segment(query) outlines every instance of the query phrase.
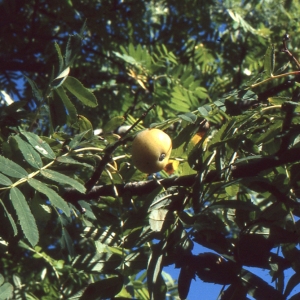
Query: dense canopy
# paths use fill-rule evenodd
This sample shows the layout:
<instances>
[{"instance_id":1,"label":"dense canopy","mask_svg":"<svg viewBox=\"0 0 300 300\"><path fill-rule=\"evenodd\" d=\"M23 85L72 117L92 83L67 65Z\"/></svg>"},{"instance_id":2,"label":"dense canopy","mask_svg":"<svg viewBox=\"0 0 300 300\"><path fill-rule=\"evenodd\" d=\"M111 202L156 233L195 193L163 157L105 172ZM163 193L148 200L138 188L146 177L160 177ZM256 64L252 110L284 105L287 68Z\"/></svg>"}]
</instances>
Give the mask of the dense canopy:
<instances>
[{"instance_id":1,"label":"dense canopy","mask_svg":"<svg viewBox=\"0 0 300 300\"><path fill-rule=\"evenodd\" d=\"M0 0L0 215L0 299L155 299L187 299L193 277L218 286L221 300L266 299L298 299L300 278L299 221L300 110L299 15L300 1L242 0L223 1L211 0L202 1L74 0ZM163 130L171 137L173 146L170 159L163 170L154 174L141 173L134 165L131 155L131 146L137 132L154 127ZM180 269L179 278L173 278L163 270L167 265ZM261 278L248 267L269 270L269 278ZM209 249L199 253L200 245Z\"/></svg>"}]
</instances>

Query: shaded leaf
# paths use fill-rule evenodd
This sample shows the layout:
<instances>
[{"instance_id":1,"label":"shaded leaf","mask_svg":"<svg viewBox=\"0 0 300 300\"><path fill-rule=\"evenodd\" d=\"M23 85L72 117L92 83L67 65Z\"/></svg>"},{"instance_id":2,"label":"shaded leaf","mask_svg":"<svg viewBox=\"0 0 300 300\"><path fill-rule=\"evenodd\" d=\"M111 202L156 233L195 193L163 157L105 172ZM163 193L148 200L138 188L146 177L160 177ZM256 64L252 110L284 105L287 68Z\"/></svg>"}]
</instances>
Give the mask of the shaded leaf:
<instances>
[{"instance_id":1,"label":"shaded leaf","mask_svg":"<svg viewBox=\"0 0 300 300\"><path fill-rule=\"evenodd\" d=\"M58 95L57 90L53 90L53 92L52 97L49 97L48 101L50 117L53 132L56 128L58 127L56 126L62 126L67 123L67 113L66 108L60 96Z\"/></svg>"},{"instance_id":2,"label":"shaded leaf","mask_svg":"<svg viewBox=\"0 0 300 300\"><path fill-rule=\"evenodd\" d=\"M0 287L0 297L1 297L0 299L13 299L11 298L13 295L13 289L14 291L13 285L7 282L5 283L1 286Z\"/></svg>"},{"instance_id":3,"label":"shaded leaf","mask_svg":"<svg viewBox=\"0 0 300 300\"><path fill-rule=\"evenodd\" d=\"M219 200L221 201L217 201L210 205L210 207L214 209L221 208L225 209L226 208L238 209L242 210L251 211L260 211L259 207L250 202L245 202L233 200Z\"/></svg>"},{"instance_id":4,"label":"shaded leaf","mask_svg":"<svg viewBox=\"0 0 300 300\"><path fill-rule=\"evenodd\" d=\"M192 279L195 277L195 271L190 270L187 266L183 266L180 271L179 277L178 280L178 291L180 299L186 299L188 295L189 292Z\"/></svg>"},{"instance_id":5,"label":"shaded leaf","mask_svg":"<svg viewBox=\"0 0 300 300\"><path fill-rule=\"evenodd\" d=\"M58 95L62 101L64 105L68 115L70 124L73 124L77 122L77 111L75 107L72 103L67 95L64 90L63 87L60 87L53 91Z\"/></svg>"},{"instance_id":6,"label":"shaded leaf","mask_svg":"<svg viewBox=\"0 0 300 300\"><path fill-rule=\"evenodd\" d=\"M33 247L34 246L38 243L39 238L39 234L36 223L34 217L24 196L18 188L15 187L10 190L10 198L18 216L20 223L22 229L25 236Z\"/></svg>"},{"instance_id":7,"label":"shaded leaf","mask_svg":"<svg viewBox=\"0 0 300 300\"><path fill-rule=\"evenodd\" d=\"M85 21L81 30L81 34L80 34L70 35L68 41L65 54L65 64L66 66L70 66L73 62L77 56L81 48L82 41L82 37L81 35L85 27Z\"/></svg>"},{"instance_id":8,"label":"shaded leaf","mask_svg":"<svg viewBox=\"0 0 300 300\"><path fill-rule=\"evenodd\" d=\"M43 183L35 179L32 178L28 180L28 183L35 189L41 193L47 196L52 204L53 205L59 209L60 209L67 215L65 216L70 216L70 209L66 201L53 190Z\"/></svg>"},{"instance_id":9,"label":"shaded leaf","mask_svg":"<svg viewBox=\"0 0 300 300\"><path fill-rule=\"evenodd\" d=\"M189 112L187 113L178 115L178 117L190 123L195 123L196 119L197 121L197 116L194 114Z\"/></svg>"},{"instance_id":10,"label":"shaded leaf","mask_svg":"<svg viewBox=\"0 0 300 300\"><path fill-rule=\"evenodd\" d=\"M11 177L18 178L23 178L27 176L28 175L27 171L20 166L14 162L2 156L0 156L0 172L1 172Z\"/></svg>"},{"instance_id":11,"label":"shaded leaf","mask_svg":"<svg viewBox=\"0 0 300 300\"><path fill-rule=\"evenodd\" d=\"M153 245L152 251L149 258L148 262L147 273L147 281L150 297L150 299L158 299L160 298L155 298L154 296L156 292L161 290L160 287L160 279L162 268L162 262L163 256L161 248L161 244L156 244L158 245ZM163 297L159 299L165 299L165 297Z\"/></svg>"},{"instance_id":12,"label":"shaded leaf","mask_svg":"<svg viewBox=\"0 0 300 300\"><path fill-rule=\"evenodd\" d=\"M94 283L90 284L84 292L80 300L98 300L110 298L114 297L117 294L121 291L123 284L123 279L120 275L119 277L113 277L98 281Z\"/></svg>"},{"instance_id":13,"label":"shaded leaf","mask_svg":"<svg viewBox=\"0 0 300 300\"><path fill-rule=\"evenodd\" d=\"M292 275L288 282L286 286L286 288L284 292L284 296L286 297L289 296L292 291L300 282L300 275L296 273Z\"/></svg>"},{"instance_id":14,"label":"shaded leaf","mask_svg":"<svg viewBox=\"0 0 300 300\"><path fill-rule=\"evenodd\" d=\"M85 105L89 106L90 107L95 107L98 105L97 100L93 93L86 89L79 80L73 77L69 76L65 81L63 86L65 87L76 97Z\"/></svg>"},{"instance_id":15,"label":"shaded leaf","mask_svg":"<svg viewBox=\"0 0 300 300\"><path fill-rule=\"evenodd\" d=\"M0 173L0 185L9 186L12 184L12 181L6 176Z\"/></svg>"},{"instance_id":16,"label":"shaded leaf","mask_svg":"<svg viewBox=\"0 0 300 300\"><path fill-rule=\"evenodd\" d=\"M73 245L73 241L70 236L68 232L64 226L62 229L62 237L64 241L64 243L65 243L68 250L69 255L73 258L75 255L75 253Z\"/></svg>"},{"instance_id":17,"label":"shaded leaf","mask_svg":"<svg viewBox=\"0 0 300 300\"><path fill-rule=\"evenodd\" d=\"M38 88L35 82L31 80L31 79L24 75L26 79L30 85L32 89L34 97L39 101L41 102L43 100L43 96L41 92Z\"/></svg>"},{"instance_id":18,"label":"shaded leaf","mask_svg":"<svg viewBox=\"0 0 300 300\"><path fill-rule=\"evenodd\" d=\"M13 229L14 235L15 237L18 233L18 230L15 222L13 218L9 212L8 211L2 200L0 198L0 202L3 207L5 211L6 215L8 218Z\"/></svg>"},{"instance_id":19,"label":"shaded leaf","mask_svg":"<svg viewBox=\"0 0 300 300\"><path fill-rule=\"evenodd\" d=\"M249 295L253 296L255 299L259 300L272 299L281 300L285 300L285 297L277 290L271 286L259 277L250 272L246 270L242 269L241 274L241 279L243 284L247 290Z\"/></svg>"}]
</instances>

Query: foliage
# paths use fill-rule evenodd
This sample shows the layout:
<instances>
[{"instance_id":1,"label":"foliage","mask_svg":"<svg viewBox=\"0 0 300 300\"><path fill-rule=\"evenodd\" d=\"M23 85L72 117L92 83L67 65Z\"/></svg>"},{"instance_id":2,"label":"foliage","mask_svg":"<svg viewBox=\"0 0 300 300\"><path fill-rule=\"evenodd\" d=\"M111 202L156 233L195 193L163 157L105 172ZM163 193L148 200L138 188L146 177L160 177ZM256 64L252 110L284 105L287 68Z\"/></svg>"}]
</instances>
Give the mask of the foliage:
<instances>
[{"instance_id":1,"label":"foliage","mask_svg":"<svg viewBox=\"0 0 300 300\"><path fill-rule=\"evenodd\" d=\"M3 92L0 115L0 211L1 215L0 240L1 250L0 299L187 299L192 279L198 276L202 281L221 285L219 299L298 299L299 293L292 292L300 282L299 219L299 142L300 116L299 63L296 58L299 44L297 21L300 4L296 1L213 1L76 1L4 1L0 2L2 15L1 26L0 85ZM131 163L130 147L136 133L146 127L157 127L167 132L173 139L171 159L165 170L157 174L142 174ZM268 283L254 274L246 267L255 267L271 271ZM171 264L181 271L177 282L162 269ZM211 252L195 253L194 245L206 246ZM293 273L289 281L285 280L286 269ZM18 90L18 84L24 79L24 86ZM6 93L14 95L12 101Z\"/></svg>"}]
</instances>

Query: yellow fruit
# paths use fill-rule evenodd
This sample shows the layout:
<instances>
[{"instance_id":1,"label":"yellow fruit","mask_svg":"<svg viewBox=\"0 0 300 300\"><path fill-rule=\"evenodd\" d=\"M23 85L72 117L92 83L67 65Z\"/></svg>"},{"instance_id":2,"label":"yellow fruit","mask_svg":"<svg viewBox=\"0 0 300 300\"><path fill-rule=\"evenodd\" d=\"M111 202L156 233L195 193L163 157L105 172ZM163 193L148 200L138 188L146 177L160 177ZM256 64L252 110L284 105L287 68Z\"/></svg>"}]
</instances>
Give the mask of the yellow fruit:
<instances>
[{"instance_id":1,"label":"yellow fruit","mask_svg":"<svg viewBox=\"0 0 300 300\"><path fill-rule=\"evenodd\" d=\"M132 159L133 163L137 169L143 172L148 174L157 172L161 170L165 167L168 162L171 153L172 147L172 142L170 137L166 133L161 130L154 128L144 130L137 134L132 144Z\"/></svg>"}]
</instances>

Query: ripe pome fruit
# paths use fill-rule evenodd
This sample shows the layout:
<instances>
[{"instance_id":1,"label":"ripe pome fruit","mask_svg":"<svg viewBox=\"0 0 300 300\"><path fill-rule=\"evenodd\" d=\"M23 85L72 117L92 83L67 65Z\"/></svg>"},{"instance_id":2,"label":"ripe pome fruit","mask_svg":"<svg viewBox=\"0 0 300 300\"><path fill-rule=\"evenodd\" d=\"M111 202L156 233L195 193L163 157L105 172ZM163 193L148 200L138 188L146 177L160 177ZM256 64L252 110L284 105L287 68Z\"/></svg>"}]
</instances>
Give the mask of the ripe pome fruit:
<instances>
[{"instance_id":1,"label":"ripe pome fruit","mask_svg":"<svg viewBox=\"0 0 300 300\"><path fill-rule=\"evenodd\" d=\"M153 128L144 130L137 134L132 144L132 161L136 168L142 172L147 173L154 173L159 171L163 169L168 162L171 153L172 147L172 142L170 137L166 133L159 129Z\"/></svg>"}]
</instances>

